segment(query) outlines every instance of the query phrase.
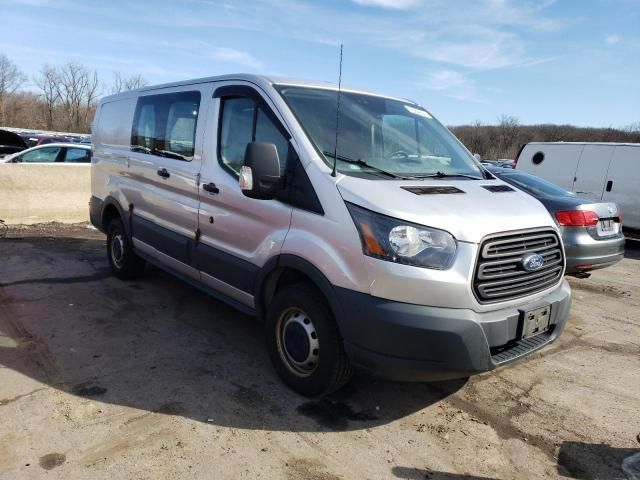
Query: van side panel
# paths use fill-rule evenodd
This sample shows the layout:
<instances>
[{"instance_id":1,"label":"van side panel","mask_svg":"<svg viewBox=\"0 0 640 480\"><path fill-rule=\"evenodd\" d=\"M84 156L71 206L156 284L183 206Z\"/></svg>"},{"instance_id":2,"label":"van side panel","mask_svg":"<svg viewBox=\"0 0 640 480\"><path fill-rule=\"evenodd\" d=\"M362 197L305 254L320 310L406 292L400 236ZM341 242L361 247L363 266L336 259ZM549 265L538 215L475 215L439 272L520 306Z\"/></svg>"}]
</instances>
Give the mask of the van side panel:
<instances>
[{"instance_id":1,"label":"van side panel","mask_svg":"<svg viewBox=\"0 0 640 480\"><path fill-rule=\"evenodd\" d=\"M127 209L126 187L129 182L127 172L129 167L128 160L131 126L136 103L136 99L132 97L100 104L97 117L92 134L93 149L91 175L92 189L92 195L104 201L108 197L114 197L123 209Z\"/></svg>"},{"instance_id":2,"label":"van side panel","mask_svg":"<svg viewBox=\"0 0 640 480\"><path fill-rule=\"evenodd\" d=\"M574 179L580 156L584 146L580 144L576 145L572 144L544 144L530 143L525 146L519 158L516 169L524 171L548 180L570 191L573 187ZM542 162L538 164L533 163L533 156L540 151L544 156Z\"/></svg>"},{"instance_id":3,"label":"van side panel","mask_svg":"<svg viewBox=\"0 0 640 480\"><path fill-rule=\"evenodd\" d=\"M583 149L575 175L575 181L573 187L573 192L582 197L597 201L601 201L605 186L605 180L614 151L616 147L611 145L585 145Z\"/></svg>"},{"instance_id":4,"label":"van side panel","mask_svg":"<svg viewBox=\"0 0 640 480\"><path fill-rule=\"evenodd\" d=\"M605 191L602 200L614 202L621 208L623 215L623 226L636 229L640 229L640 146L616 146L612 159L607 178L607 182L611 182L611 191L607 191L609 185L605 185Z\"/></svg>"}]
</instances>

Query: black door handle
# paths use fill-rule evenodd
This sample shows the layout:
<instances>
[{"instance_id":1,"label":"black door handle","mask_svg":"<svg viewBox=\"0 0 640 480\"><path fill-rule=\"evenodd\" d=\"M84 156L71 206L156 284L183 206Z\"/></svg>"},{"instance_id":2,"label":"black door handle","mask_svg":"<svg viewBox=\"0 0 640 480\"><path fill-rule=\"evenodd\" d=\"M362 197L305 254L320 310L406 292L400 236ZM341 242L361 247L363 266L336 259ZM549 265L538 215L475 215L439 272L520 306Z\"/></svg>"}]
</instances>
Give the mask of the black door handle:
<instances>
[{"instance_id":1,"label":"black door handle","mask_svg":"<svg viewBox=\"0 0 640 480\"><path fill-rule=\"evenodd\" d=\"M165 179L170 177L170 173L165 169L167 168L162 168L157 171L157 174Z\"/></svg>"},{"instance_id":2,"label":"black door handle","mask_svg":"<svg viewBox=\"0 0 640 480\"><path fill-rule=\"evenodd\" d=\"M609 192L611 192L613 183L613 181L609 180L607 183L606 187L606 191Z\"/></svg>"},{"instance_id":3,"label":"black door handle","mask_svg":"<svg viewBox=\"0 0 640 480\"><path fill-rule=\"evenodd\" d=\"M203 184L203 189L208 192L214 194L218 194L219 192L219 188L213 183L206 183L208 184Z\"/></svg>"}]
</instances>

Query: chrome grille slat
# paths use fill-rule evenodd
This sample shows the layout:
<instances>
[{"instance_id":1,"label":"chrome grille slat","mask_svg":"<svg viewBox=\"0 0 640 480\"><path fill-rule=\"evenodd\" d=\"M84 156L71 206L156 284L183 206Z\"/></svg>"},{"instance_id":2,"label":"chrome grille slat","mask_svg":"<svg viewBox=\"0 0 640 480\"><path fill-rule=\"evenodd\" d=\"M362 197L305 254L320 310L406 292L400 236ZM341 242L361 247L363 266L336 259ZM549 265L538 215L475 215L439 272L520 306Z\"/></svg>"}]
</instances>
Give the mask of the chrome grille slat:
<instances>
[{"instance_id":1,"label":"chrome grille slat","mask_svg":"<svg viewBox=\"0 0 640 480\"><path fill-rule=\"evenodd\" d=\"M535 235L528 237L521 235L510 235L504 238L493 240L486 240L481 250L482 257L486 259L505 257L512 255L521 255L535 250L537 254L549 249L557 248L560 243L554 232L550 233Z\"/></svg>"},{"instance_id":2,"label":"chrome grille slat","mask_svg":"<svg viewBox=\"0 0 640 480\"><path fill-rule=\"evenodd\" d=\"M481 265L478 270L477 276L478 280L490 280L496 278L523 276L529 274L530 272L519 270L513 259L506 259L508 260L503 260L487 262ZM550 267L562 263L562 252L558 249L550 252L545 252L541 255L545 258L545 265Z\"/></svg>"},{"instance_id":3,"label":"chrome grille slat","mask_svg":"<svg viewBox=\"0 0 640 480\"><path fill-rule=\"evenodd\" d=\"M504 301L529 295L545 289L556 283L562 278L564 259L564 254L557 234L551 230L539 230L537 231L508 233L495 235L484 240L481 245L474 277L474 292L481 303ZM524 256L531 253L536 253L542 255L545 261L543 267L536 271L528 272L522 266L522 260Z\"/></svg>"}]
</instances>

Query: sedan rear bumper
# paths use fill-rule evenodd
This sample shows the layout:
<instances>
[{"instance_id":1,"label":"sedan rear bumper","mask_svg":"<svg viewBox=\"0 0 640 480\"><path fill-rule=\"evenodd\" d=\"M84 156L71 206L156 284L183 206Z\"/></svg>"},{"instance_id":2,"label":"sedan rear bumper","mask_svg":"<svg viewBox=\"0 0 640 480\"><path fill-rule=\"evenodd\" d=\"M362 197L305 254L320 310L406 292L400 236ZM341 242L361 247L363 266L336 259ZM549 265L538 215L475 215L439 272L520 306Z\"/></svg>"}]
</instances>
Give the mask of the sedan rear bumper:
<instances>
[{"instance_id":1,"label":"sedan rear bumper","mask_svg":"<svg viewBox=\"0 0 640 480\"><path fill-rule=\"evenodd\" d=\"M597 239L593 238L583 227L561 227L562 233L562 237L565 249L567 269L566 267L566 274L578 273L603 268L615 264L624 258L624 251L625 239L622 233L609 238Z\"/></svg>"}]
</instances>

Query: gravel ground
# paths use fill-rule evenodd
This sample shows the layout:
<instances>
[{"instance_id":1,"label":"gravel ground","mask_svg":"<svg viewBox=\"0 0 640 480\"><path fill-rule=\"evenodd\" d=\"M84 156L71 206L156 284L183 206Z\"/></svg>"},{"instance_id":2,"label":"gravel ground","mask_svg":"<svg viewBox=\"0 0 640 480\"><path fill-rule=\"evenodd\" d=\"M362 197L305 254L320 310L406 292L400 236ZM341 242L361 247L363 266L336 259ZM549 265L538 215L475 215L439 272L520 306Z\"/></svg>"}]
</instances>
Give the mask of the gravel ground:
<instances>
[{"instance_id":1,"label":"gravel ground","mask_svg":"<svg viewBox=\"0 0 640 480\"><path fill-rule=\"evenodd\" d=\"M358 375L343 391L323 400L307 400L285 389L272 370L263 343L260 324L156 269L149 268L141 281L123 282L111 277L106 261L104 236L87 226L53 225L13 228L0 239L0 479L34 478L87 479L227 478L234 479L497 479L552 478L604 479L624 478L620 465L624 458L640 450L640 249L629 250L624 262L580 280L570 279L574 300L568 326L559 341L518 363L465 381L399 385Z\"/></svg>"}]
</instances>

